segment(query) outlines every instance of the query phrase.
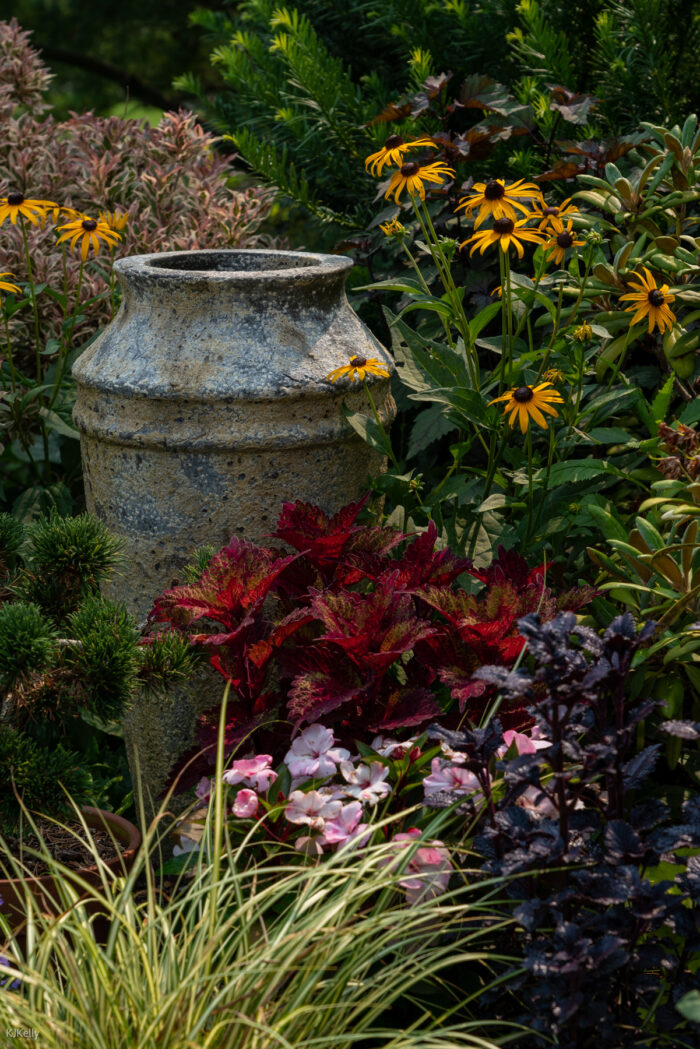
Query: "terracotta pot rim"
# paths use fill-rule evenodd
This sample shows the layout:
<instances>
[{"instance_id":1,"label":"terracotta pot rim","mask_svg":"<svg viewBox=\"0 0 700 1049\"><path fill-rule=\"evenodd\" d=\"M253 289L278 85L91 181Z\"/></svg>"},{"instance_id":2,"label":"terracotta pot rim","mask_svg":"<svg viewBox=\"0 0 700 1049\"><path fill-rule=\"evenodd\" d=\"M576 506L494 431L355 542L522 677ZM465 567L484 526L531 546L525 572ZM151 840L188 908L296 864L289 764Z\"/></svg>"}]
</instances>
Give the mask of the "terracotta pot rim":
<instances>
[{"instance_id":1,"label":"terracotta pot rim","mask_svg":"<svg viewBox=\"0 0 700 1049\"><path fill-rule=\"evenodd\" d=\"M190 284L194 281L247 284L264 282L305 283L311 280L344 278L353 265L352 259L341 255L266 249L194 249L187 251L162 252L129 256L116 260L114 264L115 271L122 277L135 277L156 281L184 281Z\"/></svg>"},{"instance_id":2,"label":"terracotta pot rim","mask_svg":"<svg viewBox=\"0 0 700 1049\"><path fill-rule=\"evenodd\" d=\"M99 827L104 823L113 833L115 838L125 846L109 860L104 861L106 867L114 871L130 862L140 846L142 839L141 832L133 823L114 813L90 806L82 806L81 810L86 819L87 827ZM36 886L43 886L49 889L56 876L50 873L36 877L27 875L25 880ZM95 863L90 866L75 868L75 873L87 879L99 873L99 868ZM8 892L10 886L18 884L21 879L15 878L0 878L0 898L3 898L3 888Z\"/></svg>"}]
</instances>

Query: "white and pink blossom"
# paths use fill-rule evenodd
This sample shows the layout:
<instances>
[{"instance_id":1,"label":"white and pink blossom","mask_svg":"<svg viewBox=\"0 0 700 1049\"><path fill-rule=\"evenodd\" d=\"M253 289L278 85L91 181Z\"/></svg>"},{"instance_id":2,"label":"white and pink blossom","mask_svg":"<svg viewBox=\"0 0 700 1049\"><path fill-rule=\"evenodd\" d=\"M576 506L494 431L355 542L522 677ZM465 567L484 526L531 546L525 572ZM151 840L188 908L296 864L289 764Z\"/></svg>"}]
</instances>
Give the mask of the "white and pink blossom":
<instances>
[{"instance_id":1,"label":"white and pink blossom","mask_svg":"<svg viewBox=\"0 0 700 1049\"><path fill-rule=\"evenodd\" d=\"M234 815L240 818L254 818L258 812L259 806L259 799L256 793L252 789L245 788L238 791L232 807Z\"/></svg>"},{"instance_id":2,"label":"white and pink blossom","mask_svg":"<svg viewBox=\"0 0 700 1049\"><path fill-rule=\"evenodd\" d=\"M317 831L324 832L326 821L334 819L341 813L342 805L340 801L332 800L315 790L306 793L296 789L290 793L285 812L286 819L292 823L306 825Z\"/></svg>"},{"instance_id":3,"label":"white and pink blossom","mask_svg":"<svg viewBox=\"0 0 700 1049\"><path fill-rule=\"evenodd\" d=\"M514 743L518 754L519 755L536 753L539 749L545 749L551 746L551 741L541 738L536 726L535 726L529 735L512 730L508 730L503 733L504 744L499 749L496 753L499 758L503 757Z\"/></svg>"},{"instance_id":4,"label":"white and pink blossom","mask_svg":"<svg viewBox=\"0 0 700 1049\"><path fill-rule=\"evenodd\" d=\"M456 764L446 764L437 756L431 763L431 774L423 779L423 784L426 797L439 792L446 791L458 794L470 794L481 790L480 783L475 774Z\"/></svg>"},{"instance_id":5,"label":"white and pink blossom","mask_svg":"<svg viewBox=\"0 0 700 1049\"><path fill-rule=\"evenodd\" d=\"M231 768L223 774L223 780L230 785L236 785L243 782L247 787L259 792L265 792L278 775L271 766L272 759L271 755L261 754L248 759L242 759L234 761Z\"/></svg>"},{"instance_id":6,"label":"white and pink blossom","mask_svg":"<svg viewBox=\"0 0 700 1049\"><path fill-rule=\"evenodd\" d=\"M433 840L418 848L411 857L399 882L400 886L406 890L406 899L409 906L413 906L423 901L444 894L448 888L453 866L448 850L441 841ZM396 834L391 842L403 849L421 837L421 831L412 827L408 832Z\"/></svg>"},{"instance_id":7,"label":"white and pink blossom","mask_svg":"<svg viewBox=\"0 0 700 1049\"><path fill-rule=\"evenodd\" d=\"M370 765L358 764L356 768L350 762L343 762L340 767L343 777L348 785L343 791L348 795L356 798L360 801L373 806L391 793L391 786L386 781L390 770L379 762L371 762Z\"/></svg>"},{"instance_id":8,"label":"white and pink blossom","mask_svg":"<svg viewBox=\"0 0 700 1049\"><path fill-rule=\"evenodd\" d=\"M340 763L350 758L350 752L343 748L334 746L335 740L332 730L317 723L306 728L297 736L283 760L294 779L323 778L333 775Z\"/></svg>"},{"instance_id":9,"label":"white and pink blossom","mask_svg":"<svg viewBox=\"0 0 700 1049\"><path fill-rule=\"evenodd\" d=\"M371 744L372 750L379 755L385 757L389 757L394 756L398 758L402 757L412 749L416 742L415 738L400 742L380 735L374 738ZM400 752L395 754L396 750Z\"/></svg>"},{"instance_id":10,"label":"white and pink blossom","mask_svg":"<svg viewBox=\"0 0 700 1049\"><path fill-rule=\"evenodd\" d=\"M363 809L360 801L353 801L344 805L334 818L326 820L324 832L318 840L321 845L342 845L351 840L359 837L369 829L367 824L361 822Z\"/></svg>"},{"instance_id":11,"label":"white and pink blossom","mask_svg":"<svg viewBox=\"0 0 700 1049\"><path fill-rule=\"evenodd\" d=\"M208 803L213 789L213 780L209 777L204 776L200 779L195 788L195 796L202 801Z\"/></svg>"}]
</instances>

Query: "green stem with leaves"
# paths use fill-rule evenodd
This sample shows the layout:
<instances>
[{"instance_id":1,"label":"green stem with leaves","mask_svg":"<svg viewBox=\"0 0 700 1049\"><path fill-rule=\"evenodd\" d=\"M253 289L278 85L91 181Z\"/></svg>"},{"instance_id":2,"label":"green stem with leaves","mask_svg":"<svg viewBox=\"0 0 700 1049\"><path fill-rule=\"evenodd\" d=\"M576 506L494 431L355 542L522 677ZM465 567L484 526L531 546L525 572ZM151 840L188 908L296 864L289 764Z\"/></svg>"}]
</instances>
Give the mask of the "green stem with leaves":
<instances>
[{"instance_id":1,"label":"green stem with leaves","mask_svg":"<svg viewBox=\"0 0 700 1049\"><path fill-rule=\"evenodd\" d=\"M6 312L3 309L3 315L6 338L7 354L7 360L10 371L11 387L13 392L16 390L17 382L16 378L9 325L9 320Z\"/></svg>"},{"instance_id":2,"label":"green stem with leaves","mask_svg":"<svg viewBox=\"0 0 700 1049\"><path fill-rule=\"evenodd\" d=\"M52 408L60 392L64 374L66 360L70 350L72 338L80 307L80 301L85 263L81 258L74 308L72 313L68 331L62 339L52 393L49 402L49 408Z\"/></svg>"}]
</instances>

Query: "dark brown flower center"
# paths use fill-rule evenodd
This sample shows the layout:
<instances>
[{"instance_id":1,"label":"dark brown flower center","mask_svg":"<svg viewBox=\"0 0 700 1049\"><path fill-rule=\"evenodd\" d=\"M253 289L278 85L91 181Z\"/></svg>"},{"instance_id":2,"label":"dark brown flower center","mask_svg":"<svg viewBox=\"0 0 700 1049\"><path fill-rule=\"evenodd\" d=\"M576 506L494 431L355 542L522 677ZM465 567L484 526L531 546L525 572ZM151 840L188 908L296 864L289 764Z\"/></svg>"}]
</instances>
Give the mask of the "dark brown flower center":
<instances>
[{"instance_id":1,"label":"dark brown flower center","mask_svg":"<svg viewBox=\"0 0 700 1049\"><path fill-rule=\"evenodd\" d=\"M532 400L534 396L533 390L527 386L522 386L516 389L515 389L512 396L518 403L525 404Z\"/></svg>"},{"instance_id":2,"label":"dark brown flower center","mask_svg":"<svg viewBox=\"0 0 700 1049\"><path fill-rule=\"evenodd\" d=\"M557 236L556 242L558 246L562 248L566 248L570 247L573 243L573 238L569 232L565 231Z\"/></svg>"},{"instance_id":3,"label":"dark brown flower center","mask_svg":"<svg viewBox=\"0 0 700 1049\"><path fill-rule=\"evenodd\" d=\"M550 206L543 209L543 215L548 216L558 216L559 212L559 208L554 206Z\"/></svg>"},{"instance_id":4,"label":"dark brown flower center","mask_svg":"<svg viewBox=\"0 0 700 1049\"><path fill-rule=\"evenodd\" d=\"M367 359L361 356L353 356L350 361L350 366L361 368L367 365Z\"/></svg>"},{"instance_id":5,"label":"dark brown flower center","mask_svg":"<svg viewBox=\"0 0 700 1049\"><path fill-rule=\"evenodd\" d=\"M401 176L408 177L415 176L419 172L420 166L416 161L406 162L400 169Z\"/></svg>"},{"instance_id":6,"label":"dark brown flower center","mask_svg":"<svg viewBox=\"0 0 700 1049\"><path fill-rule=\"evenodd\" d=\"M387 150L392 150L403 144L404 140L400 135L396 134L389 137L385 142L384 148Z\"/></svg>"},{"instance_id":7,"label":"dark brown flower center","mask_svg":"<svg viewBox=\"0 0 700 1049\"><path fill-rule=\"evenodd\" d=\"M14 192L7 195L7 202L9 206L15 207L20 205L24 203L25 199L24 195L18 192Z\"/></svg>"},{"instance_id":8,"label":"dark brown flower center","mask_svg":"<svg viewBox=\"0 0 700 1049\"><path fill-rule=\"evenodd\" d=\"M648 292L648 300L651 305L655 307L659 307L663 305L665 301L664 293L659 289L654 288Z\"/></svg>"},{"instance_id":9,"label":"dark brown flower center","mask_svg":"<svg viewBox=\"0 0 700 1049\"><path fill-rule=\"evenodd\" d=\"M505 217L494 220L493 229L500 235L506 235L510 234L514 231L515 225L513 221L510 218Z\"/></svg>"},{"instance_id":10,"label":"dark brown flower center","mask_svg":"<svg viewBox=\"0 0 700 1049\"><path fill-rule=\"evenodd\" d=\"M505 188L501 183L496 180L491 180L485 185L484 195L485 199L494 201L499 200L505 195Z\"/></svg>"},{"instance_id":11,"label":"dark brown flower center","mask_svg":"<svg viewBox=\"0 0 700 1049\"><path fill-rule=\"evenodd\" d=\"M81 222L82 227L86 232L90 232L94 231L97 227L97 222L92 219L86 219Z\"/></svg>"}]
</instances>

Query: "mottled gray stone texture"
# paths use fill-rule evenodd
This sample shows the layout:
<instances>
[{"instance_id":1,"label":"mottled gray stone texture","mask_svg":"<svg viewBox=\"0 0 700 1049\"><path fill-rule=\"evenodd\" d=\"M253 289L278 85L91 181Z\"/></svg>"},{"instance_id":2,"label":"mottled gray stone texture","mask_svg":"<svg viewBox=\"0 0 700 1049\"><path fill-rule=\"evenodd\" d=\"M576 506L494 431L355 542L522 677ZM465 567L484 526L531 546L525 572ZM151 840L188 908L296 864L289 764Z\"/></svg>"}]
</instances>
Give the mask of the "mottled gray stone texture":
<instances>
[{"instance_id":1,"label":"mottled gray stone texture","mask_svg":"<svg viewBox=\"0 0 700 1049\"><path fill-rule=\"evenodd\" d=\"M125 565L104 591L143 620L159 592L173 584L197 547L209 543L219 548L234 534L259 541L274 528L283 501L301 499L332 513L367 490L367 477L386 465L351 429L342 414L343 400L355 411L369 411L364 390L345 379L333 385L325 377L355 355L376 358L393 371L392 359L350 308L343 288L352 260L341 256L259 250L211 250L144 255L118 260L114 267L123 291L122 305L113 322L76 362L72 370L79 389L73 418L80 432L88 509L124 540ZM139 697L125 725L133 772L136 751L145 796L160 793L174 759L191 744L196 713L217 700L217 679L194 696L176 695L170 704ZM396 412L387 380L369 379L379 414L388 428Z\"/></svg>"}]
</instances>

